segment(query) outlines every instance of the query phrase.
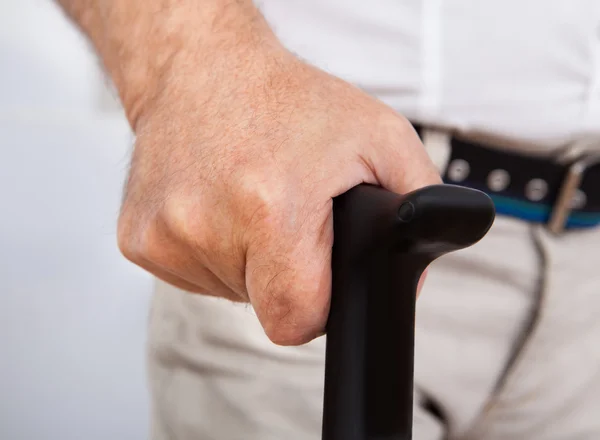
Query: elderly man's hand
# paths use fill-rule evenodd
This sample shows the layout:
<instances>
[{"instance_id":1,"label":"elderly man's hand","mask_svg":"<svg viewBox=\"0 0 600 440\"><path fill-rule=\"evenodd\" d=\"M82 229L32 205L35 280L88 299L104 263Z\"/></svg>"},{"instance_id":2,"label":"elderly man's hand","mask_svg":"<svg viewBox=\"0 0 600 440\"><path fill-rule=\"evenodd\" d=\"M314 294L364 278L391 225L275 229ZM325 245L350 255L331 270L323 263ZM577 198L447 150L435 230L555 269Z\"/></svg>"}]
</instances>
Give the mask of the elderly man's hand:
<instances>
[{"instance_id":1,"label":"elderly man's hand","mask_svg":"<svg viewBox=\"0 0 600 440\"><path fill-rule=\"evenodd\" d=\"M61 4L91 38L117 88L137 138L117 232L123 255L167 282L192 292L251 302L268 336L278 344L299 344L322 334L328 313L331 281L332 198L365 181L402 193L441 181L411 125L388 107L349 84L304 63L283 48L250 0L60 0Z\"/></svg>"},{"instance_id":2,"label":"elderly man's hand","mask_svg":"<svg viewBox=\"0 0 600 440\"><path fill-rule=\"evenodd\" d=\"M330 261L333 238L332 198L363 182L378 184L397 192L406 192L440 180L410 123L387 107L352 86L303 63L282 49L229 55L227 60L219 59L207 71L192 64L172 73L172 79L140 116L136 125L138 137L119 227L120 248L128 258L168 282L189 291L251 302L270 340L280 344L301 344L322 333L328 312L331 280Z\"/></svg>"}]
</instances>

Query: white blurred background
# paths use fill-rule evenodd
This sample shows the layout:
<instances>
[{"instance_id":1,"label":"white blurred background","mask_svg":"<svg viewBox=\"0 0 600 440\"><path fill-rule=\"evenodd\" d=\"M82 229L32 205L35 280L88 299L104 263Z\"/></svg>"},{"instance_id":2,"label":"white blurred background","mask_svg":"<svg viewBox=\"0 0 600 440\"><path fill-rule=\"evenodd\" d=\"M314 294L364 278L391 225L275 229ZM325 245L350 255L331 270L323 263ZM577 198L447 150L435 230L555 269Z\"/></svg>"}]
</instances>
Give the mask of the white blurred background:
<instances>
[{"instance_id":1,"label":"white blurred background","mask_svg":"<svg viewBox=\"0 0 600 440\"><path fill-rule=\"evenodd\" d=\"M116 245L115 224L132 138L125 120L106 87L99 66L86 43L51 0L0 0L0 440L68 440L145 439L148 431L148 402L144 364L145 327L151 282L150 277L121 258Z\"/></svg>"}]
</instances>

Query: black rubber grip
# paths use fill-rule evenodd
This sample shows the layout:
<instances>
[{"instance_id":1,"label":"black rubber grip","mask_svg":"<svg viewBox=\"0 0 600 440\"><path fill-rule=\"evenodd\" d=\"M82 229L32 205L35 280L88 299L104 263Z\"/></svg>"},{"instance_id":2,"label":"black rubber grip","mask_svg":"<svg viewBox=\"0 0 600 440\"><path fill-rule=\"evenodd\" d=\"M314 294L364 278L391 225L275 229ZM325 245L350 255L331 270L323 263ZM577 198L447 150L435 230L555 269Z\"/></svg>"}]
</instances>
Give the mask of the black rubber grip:
<instances>
[{"instance_id":1,"label":"black rubber grip","mask_svg":"<svg viewBox=\"0 0 600 440\"><path fill-rule=\"evenodd\" d=\"M412 428L415 300L418 281L425 268L435 259L445 253L470 246L482 238L489 229L494 219L494 207L490 198L482 192L452 185L439 185L427 187L403 196L369 185L361 185L334 199L334 241L332 263L332 299L327 331L325 386L322 440L408 440L412 438Z\"/></svg>"}]
</instances>

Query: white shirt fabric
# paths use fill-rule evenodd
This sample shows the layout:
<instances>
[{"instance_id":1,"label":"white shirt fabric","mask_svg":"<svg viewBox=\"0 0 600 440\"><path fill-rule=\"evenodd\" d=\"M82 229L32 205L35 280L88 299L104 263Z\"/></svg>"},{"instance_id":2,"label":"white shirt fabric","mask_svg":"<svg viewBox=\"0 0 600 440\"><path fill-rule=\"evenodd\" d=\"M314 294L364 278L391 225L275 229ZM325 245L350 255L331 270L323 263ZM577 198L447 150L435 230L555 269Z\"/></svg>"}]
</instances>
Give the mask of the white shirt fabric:
<instances>
[{"instance_id":1,"label":"white shirt fabric","mask_svg":"<svg viewBox=\"0 0 600 440\"><path fill-rule=\"evenodd\" d=\"M600 0L264 0L258 4L275 31L287 47L308 61L363 88L383 100L414 121L445 126L464 131L475 131L533 143L542 150L580 138L600 135Z\"/></svg>"}]
</instances>

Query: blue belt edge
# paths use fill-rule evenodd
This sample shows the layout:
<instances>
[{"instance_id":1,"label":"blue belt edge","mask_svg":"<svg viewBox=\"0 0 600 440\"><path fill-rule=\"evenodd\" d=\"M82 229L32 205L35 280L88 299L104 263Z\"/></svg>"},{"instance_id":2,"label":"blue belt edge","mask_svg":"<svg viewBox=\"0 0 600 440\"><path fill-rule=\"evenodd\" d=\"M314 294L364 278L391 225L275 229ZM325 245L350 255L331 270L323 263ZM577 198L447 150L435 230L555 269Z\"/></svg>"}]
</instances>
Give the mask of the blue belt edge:
<instances>
[{"instance_id":1,"label":"blue belt edge","mask_svg":"<svg viewBox=\"0 0 600 440\"><path fill-rule=\"evenodd\" d=\"M545 205L528 202L505 196L497 195L484 190L490 197L494 203L497 214L513 217L530 222L543 223L548 223L552 209L551 205ZM594 227L600 224L600 212L574 212L569 216L565 226L566 229L582 229ZM466 186L473 188L478 189L475 185L471 186L467 184ZM453 184L451 181L446 183Z\"/></svg>"},{"instance_id":2,"label":"blue belt edge","mask_svg":"<svg viewBox=\"0 0 600 440\"><path fill-rule=\"evenodd\" d=\"M508 197L488 194L494 202L497 214L510 216L532 222L547 223L550 217L552 207L548 205L540 205L526 202ZM569 229L577 229L594 227L600 224L600 213L574 212L568 218L565 227Z\"/></svg>"}]
</instances>

